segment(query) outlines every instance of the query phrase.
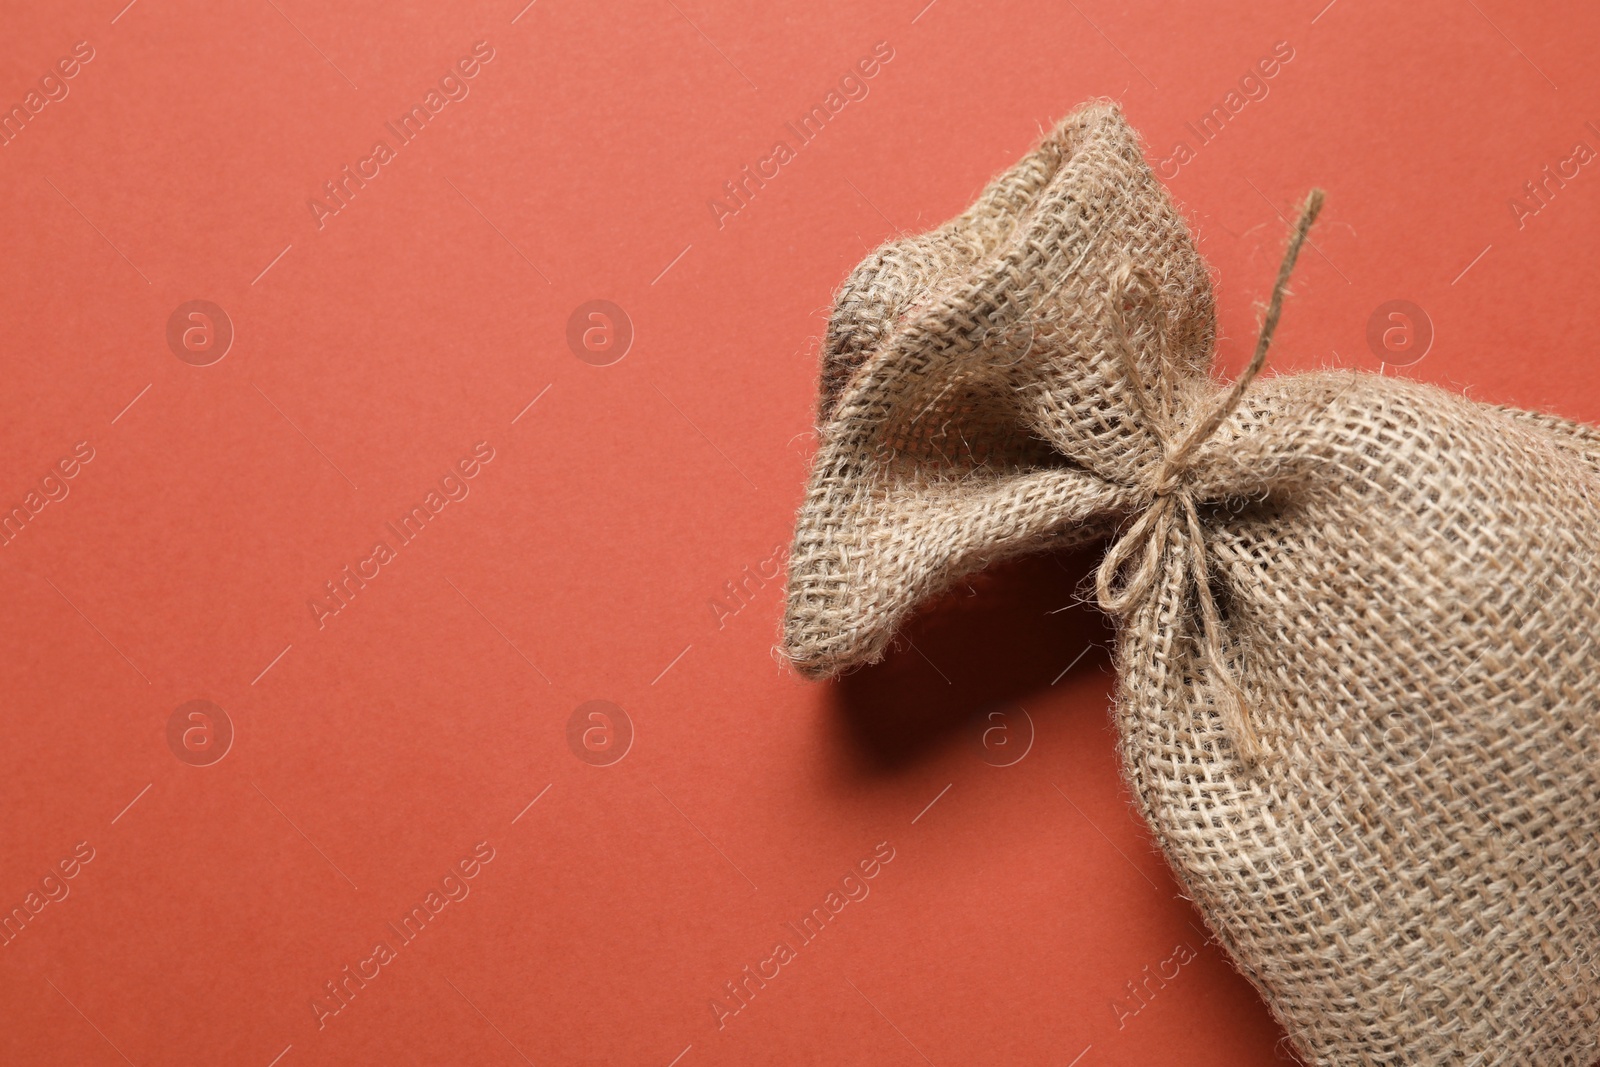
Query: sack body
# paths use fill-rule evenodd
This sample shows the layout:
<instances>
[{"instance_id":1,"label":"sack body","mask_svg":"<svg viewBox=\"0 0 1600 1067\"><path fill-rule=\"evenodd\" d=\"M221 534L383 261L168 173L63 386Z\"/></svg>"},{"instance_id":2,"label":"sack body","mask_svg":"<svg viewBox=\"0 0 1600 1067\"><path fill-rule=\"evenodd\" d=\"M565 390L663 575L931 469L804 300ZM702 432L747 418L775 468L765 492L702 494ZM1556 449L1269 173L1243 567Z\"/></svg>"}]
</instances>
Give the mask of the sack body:
<instances>
[{"instance_id":1,"label":"sack body","mask_svg":"<svg viewBox=\"0 0 1600 1067\"><path fill-rule=\"evenodd\" d=\"M841 289L827 335L817 456L794 540L782 650L804 674L821 678L880 657L909 611L995 559L1120 536L1100 589L1119 620L1117 718L1124 771L1157 842L1209 926L1311 1063L1591 1065L1600 1049L1600 432L1556 417L1496 407L1395 377L1345 372L1260 377L1228 408L1210 375L1215 317L1207 269L1116 107L1099 102L1078 110L950 224L873 252ZM1228 713L1235 693L1246 723Z\"/></svg>"}]
</instances>

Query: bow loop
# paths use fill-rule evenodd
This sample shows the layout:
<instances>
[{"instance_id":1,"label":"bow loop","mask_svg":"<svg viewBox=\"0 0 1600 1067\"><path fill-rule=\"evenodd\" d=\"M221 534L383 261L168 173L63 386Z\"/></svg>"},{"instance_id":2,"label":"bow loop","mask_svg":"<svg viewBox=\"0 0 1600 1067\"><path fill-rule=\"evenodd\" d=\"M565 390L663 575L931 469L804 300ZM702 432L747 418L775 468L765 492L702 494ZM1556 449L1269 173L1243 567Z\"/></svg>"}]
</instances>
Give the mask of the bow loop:
<instances>
[{"instance_id":1,"label":"bow loop","mask_svg":"<svg viewBox=\"0 0 1600 1067\"><path fill-rule=\"evenodd\" d=\"M1102 560L1096 575L1097 598L1101 608L1111 615L1121 618L1129 614L1135 605L1144 601L1162 571L1163 548L1169 539L1177 499L1169 494L1157 498L1141 513L1132 526L1115 541ZM1118 576L1137 555L1137 564L1119 587L1115 583Z\"/></svg>"}]
</instances>

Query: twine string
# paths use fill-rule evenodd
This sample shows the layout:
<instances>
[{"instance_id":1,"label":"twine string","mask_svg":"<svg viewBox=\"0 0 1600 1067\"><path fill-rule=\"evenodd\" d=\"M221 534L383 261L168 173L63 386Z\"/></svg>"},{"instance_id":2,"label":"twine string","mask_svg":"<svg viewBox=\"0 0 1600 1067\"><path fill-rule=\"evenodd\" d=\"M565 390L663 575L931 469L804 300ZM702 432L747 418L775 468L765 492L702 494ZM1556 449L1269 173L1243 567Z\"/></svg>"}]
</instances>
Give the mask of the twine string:
<instances>
[{"instance_id":1,"label":"twine string","mask_svg":"<svg viewBox=\"0 0 1600 1067\"><path fill-rule=\"evenodd\" d=\"M1247 766L1260 761L1261 743L1250 721L1243 692L1225 661L1221 619L1212 588L1204 533L1191 473L1200 449L1236 410L1263 368L1282 310L1287 284L1310 229L1322 209L1324 193L1314 188L1305 202L1282 258L1252 359L1233 385L1209 411L1185 430L1178 425L1169 392L1155 395L1139 370L1136 354L1121 317L1122 297L1138 268L1125 265L1111 281L1114 291L1112 324L1121 370L1145 424L1161 448L1162 460L1147 483L1148 503L1135 521L1109 549L1096 574L1097 597L1104 611L1123 619L1138 610L1155 591L1159 577L1173 566L1184 568L1196 599L1201 626L1200 647L1208 667L1213 701L1240 757Z\"/></svg>"}]
</instances>

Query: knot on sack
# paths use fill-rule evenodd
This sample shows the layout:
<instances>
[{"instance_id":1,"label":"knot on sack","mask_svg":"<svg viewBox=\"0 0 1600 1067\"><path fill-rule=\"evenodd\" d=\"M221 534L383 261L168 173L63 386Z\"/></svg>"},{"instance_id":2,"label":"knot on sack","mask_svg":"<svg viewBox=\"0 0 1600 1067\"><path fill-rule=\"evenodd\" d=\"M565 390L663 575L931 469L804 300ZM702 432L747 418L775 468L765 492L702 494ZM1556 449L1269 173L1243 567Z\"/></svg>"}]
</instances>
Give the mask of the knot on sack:
<instances>
[{"instance_id":1,"label":"knot on sack","mask_svg":"<svg viewBox=\"0 0 1600 1067\"><path fill-rule=\"evenodd\" d=\"M1103 610L1124 621L1134 616L1153 596L1163 575L1172 575L1181 583L1180 596L1193 592L1200 621L1199 645L1210 675L1209 688L1224 725L1246 766L1255 764L1261 756L1260 742L1249 719L1243 693L1225 662L1220 614L1214 597L1194 472L1203 461L1202 447L1238 408L1250 386L1262 370L1281 312L1284 293L1300 250L1323 204L1323 191L1314 188L1305 203L1282 260L1252 360L1243 373L1206 414L1185 428L1181 425L1169 393L1153 391L1144 380L1120 313L1123 292L1139 267L1126 264L1112 280L1114 316L1120 370L1146 426L1161 447L1161 460L1144 486L1147 502L1138 516L1109 549L1096 574L1097 597Z\"/></svg>"}]
</instances>

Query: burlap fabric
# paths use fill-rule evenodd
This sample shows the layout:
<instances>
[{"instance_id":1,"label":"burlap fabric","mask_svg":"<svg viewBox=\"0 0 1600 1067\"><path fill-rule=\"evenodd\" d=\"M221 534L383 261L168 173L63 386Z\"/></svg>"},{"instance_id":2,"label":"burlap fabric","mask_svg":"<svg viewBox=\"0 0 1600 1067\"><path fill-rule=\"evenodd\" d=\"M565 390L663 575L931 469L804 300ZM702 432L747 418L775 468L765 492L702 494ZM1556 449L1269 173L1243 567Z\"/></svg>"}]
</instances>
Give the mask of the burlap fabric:
<instances>
[{"instance_id":1,"label":"burlap fabric","mask_svg":"<svg viewBox=\"0 0 1600 1067\"><path fill-rule=\"evenodd\" d=\"M1181 884L1243 973L1258 987L1304 1057L1317 1064L1590 1064L1600 1057L1600 648L1600 433L1555 417L1493 407L1395 377L1348 373L1265 376L1235 394L1210 380L1215 318L1207 268L1115 106L1098 102L1078 110L956 219L929 234L892 241L859 265L840 291L827 335L817 456L793 544L783 651L805 675L820 677L881 657L906 613L966 574L1007 556L1115 537L1097 582L1102 603L1119 618L1117 717L1125 776Z\"/></svg>"}]
</instances>

